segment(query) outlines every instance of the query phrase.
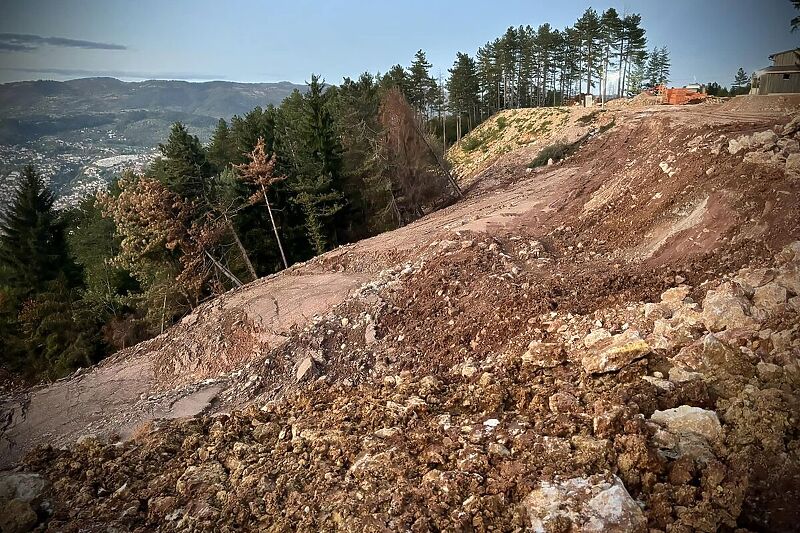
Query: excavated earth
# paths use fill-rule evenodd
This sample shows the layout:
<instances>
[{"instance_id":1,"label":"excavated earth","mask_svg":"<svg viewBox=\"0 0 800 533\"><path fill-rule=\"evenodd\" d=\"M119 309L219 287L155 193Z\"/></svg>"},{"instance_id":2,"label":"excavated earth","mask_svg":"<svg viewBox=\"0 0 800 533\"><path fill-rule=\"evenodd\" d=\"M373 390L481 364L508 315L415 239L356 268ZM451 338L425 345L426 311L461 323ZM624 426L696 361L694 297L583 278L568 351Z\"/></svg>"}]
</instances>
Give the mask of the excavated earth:
<instances>
[{"instance_id":1,"label":"excavated earth","mask_svg":"<svg viewBox=\"0 0 800 533\"><path fill-rule=\"evenodd\" d=\"M503 153L471 179L475 183L463 200L404 228L336 250L209 302L162 335L64 380L31 390L3 392L3 472L0 477L1 530L104 531L521 531L795 531L800 517L800 208L800 119L791 119L800 100L758 108L758 99L720 105L626 108L605 111L582 148L564 162L530 171L526 167L539 148L525 146Z\"/></svg>"}]
</instances>

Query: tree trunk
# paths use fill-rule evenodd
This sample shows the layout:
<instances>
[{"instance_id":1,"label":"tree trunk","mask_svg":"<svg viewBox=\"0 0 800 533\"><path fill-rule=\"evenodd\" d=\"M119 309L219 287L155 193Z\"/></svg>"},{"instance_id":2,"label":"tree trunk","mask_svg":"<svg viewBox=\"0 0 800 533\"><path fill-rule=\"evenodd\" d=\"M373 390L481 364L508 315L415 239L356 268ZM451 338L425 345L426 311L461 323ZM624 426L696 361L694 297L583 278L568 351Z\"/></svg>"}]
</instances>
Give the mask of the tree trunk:
<instances>
[{"instance_id":1,"label":"tree trunk","mask_svg":"<svg viewBox=\"0 0 800 533\"><path fill-rule=\"evenodd\" d=\"M204 252L209 259L211 260L215 267L227 277L238 287L242 287L242 282L238 278L211 255L208 251L204 250Z\"/></svg>"},{"instance_id":2,"label":"tree trunk","mask_svg":"<svg viewBox=\"0 0 800 533\"><path fill-rule=\"evenodd\" d=\"M288 264L286 259L282 245L277 229L274 219L270 204L268 198L266 189L263 184L261 186L265 201L273 228L276 239L284 266L284 268L288 268Z\"/></svg>"},{"instance_id":3,"label":"tree trunk","mask_svg":"<svg viewBox=\"0 0 800 533\"><path fill-rule=\"evenodd\" d=\"M256 280L258 276L257 275L252 263L234 227L227 214L224 214L224 218L227 226L231 233L250 274L252 275L252 280Z\"/></svg>"}]
</instances>

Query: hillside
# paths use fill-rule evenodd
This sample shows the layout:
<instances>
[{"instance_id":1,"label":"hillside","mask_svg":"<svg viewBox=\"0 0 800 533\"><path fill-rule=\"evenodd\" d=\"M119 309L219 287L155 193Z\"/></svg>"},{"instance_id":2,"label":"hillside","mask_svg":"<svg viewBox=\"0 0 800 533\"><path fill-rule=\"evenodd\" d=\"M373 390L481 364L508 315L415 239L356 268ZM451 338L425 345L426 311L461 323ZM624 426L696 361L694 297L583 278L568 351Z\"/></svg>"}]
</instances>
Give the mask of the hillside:
<instances>
[{"instance_id":1,"label":"hillside","mask_svg":"<svg viewBox=\"0 0 800 533\"><path fill-rule=\"evenodd\" d=\"M206 142L219 119L247 113L257 106L277 105L295 89L305 90L305 86L287 82L271 83L235 83L218 81L202 83L160 80L125 82L112 78L85 78L61 82L51 81L34 81L0 84L0 193L6 192L9 182L22 165L32 162L38 166L59 196L72 203L88 191L105 182L125 167L140 170L154 159L154 148L168 136L170 125L177 121L185 123L193 133Z\"/></svg>"},{"instance_id":2,"label":"hillside","mask_svg":"<svg viewBox=\"0 0 800 533\"><path fill-rule=\"evenodd\" d=\"M580 109L520 110L499 115L478 128L450 153L467 192L461 201L398 230L340 248L205 303L165 333L56 383L2 396L2 468L17 464L18 473L0 478L8 487L37 486L31 497L13 500L31 525L44 520L59 531L131 530L426 531L793 531L800 516L800 204L800 99L785 101L777 112L768 100L744 97L719 106L617 108L595 114ZM585 140L565 161L529 170L528 165L547 144Z\"/></svg>"}]
</instances>

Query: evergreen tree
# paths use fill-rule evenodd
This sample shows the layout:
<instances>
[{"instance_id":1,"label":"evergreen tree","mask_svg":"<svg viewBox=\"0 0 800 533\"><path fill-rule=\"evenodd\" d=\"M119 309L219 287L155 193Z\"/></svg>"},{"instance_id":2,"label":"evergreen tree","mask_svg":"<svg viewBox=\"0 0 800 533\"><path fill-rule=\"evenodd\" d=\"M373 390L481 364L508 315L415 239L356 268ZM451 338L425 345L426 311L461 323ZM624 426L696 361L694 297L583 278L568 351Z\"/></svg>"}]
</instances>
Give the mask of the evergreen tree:
<instances>
[{"instance_id":1,"label":"evergreen tree","mask_svg":"<svg viewBox=\"0 0 800 533\"><path fill-rule=\"evenodd\" d=\"M601 45L603 52L603 73L601 91L601 97L604 103L608 92L608 73L613 57L613 53L614 48L619 41L622 33L623 22L614 8L610 8L601 15Z\"/></svg>"},{"instance_id":2,"label":"evergreen tree","mask_svg":"<svg viewBox=\"0 0 800 533\"><path fill-rule=\"evenodd\" d=\"M630 86L638 84L635 83L627 84L627 78L633 68L638 68L647 56L645 30L641 26L641 15L637 14L626 15L622 20L618 46L620 70L619 97L623 96Z\"/></svg>"},{"instance_id":3,"label":"evergreen tree","mask_svg":"<svg viewBox=\"0 0 800 533\"><path fill-rule=\"evenodd\" d=\"M626 79L626 84L625 93L629 96L634 96L639 94L644 88L647 82L648 72L647 62L645 58L641 58L634 62Z\"/></svg>"},{"instance_id":4,"label":"evergreen tree","mask_svg":"<svg viewBox=\"0 0 800 533\"><path fill-rule=\"evenodd\" d=\"M602 36L601 25L600 19L596 11L592 8L588 8L575 24L575 28L579 34L582 42L582 52L584 64L584 70L587 82L586 93L591 93L593 76L599 69L600 65L599 59L600 53L599 42Z\"/></svg>"},{"instance_id":5,"label":"evergreen tree","mask_svg":"<svg viewBox=\"0 0 800 533\"><path fill-rule=\"evenodd\" d=\"M156 177L171 190L186 199L194 200L203 198L209 187L208 179L214 174L214 169L207 159L205 150L196 136L191 135L182 123L176 122L172 127L167 142L159 145L162 157L154 163L152 170Z\"/></svg>"},{"instance_id":6,"label":"evergreen tree","mask_svg":"<svg viewBox=\"0 0 800 533\"><path fill-rule=\"evenodd\" d=\"M412 63L408 70L408 86L406 92L409 103L419 112L428 118L430 105L436 96L437 88L435 80L430 75L431 64L427 60L424 50L418 50Z\"/></svg>"},{"instance_id":7,"label":"evergreen tree","mask_svg":"<svg viewBox=\"0 0 800 533\"><path fill-rule=\"evenodd\" d=\"M470 118L470 127L474 117L474 112L479 102L479 81L475 61L468 55L458 51L453 67L449 70L450 76L447 81L447 90L449 94L449 110L457 116L457 139L460 139L462 130L461 123L462 117L466 115Z\"/></svg>"},{"instance_id":8,"label":"evergreen tree","mask_svg":"<svg viewBox=\"0 0 800 533\"><path fill-rule=\"evenodd\" d=\"M394 87L398 88L404 94L408 94L410 82L408 74L404 68L401 65L397 64L390 68L390 69L381 79L381 85L384 89L388 89Z\"/></svg>"},{"instance_id":9,"label":"evergreen tree","mask_svg":"<svg viewBox=\"0 0 800 533\"><path fill-rule=\"evenodd\" d=\"M344 206L344 196L341 191L342 171L341 146L337 138L333 120L327 105L328 98L324 93L324 84L318 75L312 75L304 101L301 129L304 151L299 157L299 177L292 185L297 194L293 200L301 207L306 219L306 229L311 242L317 254L328 250L330 245L337 245L337 221L333 218Z\"/></svg>"},{"instance_id":10,"label":"evergreen tree","mask_svg":"<svg viewBox=\"0 0 800 533\"><path fill-rule=\"evenodd\" d=\"M247 159L247 155L251 153L259 139L263 139L267 152L272 154L276 149L275 143L276 131L276 108L271 105L264 109L258 106L243 116L234 116L231 120L231 134L234 147L232 162L236 164L244 163Z\"/></svg>"},{"instance_id":11,"label":"evergreen tree","mask_svg":"<svg viewBox=\"0 0 800 533\"><path fill-rule=\"evenodd\" d=\"M748 75L743 68L739 68L732 83L731 88L736 93L741 94L745 94L749 92L750 86L750 79Z\"/></svg>"},{"instance_id":12,"label":"evergreen tree","mask_svg":"<svg viewBox=\"0 0 800 533\"><path fill-rule=\"evenodd\" d=\"M235 141L227 122L223 119L220 119L209 144L207 152L208 160L215 166L217 171L221 171L237 159L237 153Z\"/></svg>"},{"instance_id":13,"label":"evergreen tree","mask_svg":"<svg viewBox=\"0 0 800 533\"><path fill-rule=\"evenodd\" d=\"M647 77L651 87L668 83L669 79L671 64L667 47L665 46L661 48L654 48L649 55L647 66Z\"/></svg>"},{"instance_id":14,"label":"evergreen tree","mask_svg":"<svg viewBox=\"0 0 800 533\"><path fill-rule=\"evenodd\" d=\"M54 197L33 167L29 165L23 171L13 199L7 211L0 216L0 336L0 364L30 376L60 377L77 366L87 366L96 361L99 353L98 326L93 319L81 310L78 291L83 283L81 269L70 256L65 235L65 225L53 208Z\"/></svg>"},{"instance_id":15,"label":"evergreen tree","mask_svg":"<svg viewBox=\"0 0 800 533\"><path fill-rule=\"evenodd\" d=\"M54 197L32 165L28 165L23 170L13 199L9 208L0 215L0 266L2 266L4 278L2 284L11 287L27 296L44 290L49 282L62 278L69 289L80 286L82 282L81 271L69 255L64 226L53 207Z\"/></svg>"}]
</instances>

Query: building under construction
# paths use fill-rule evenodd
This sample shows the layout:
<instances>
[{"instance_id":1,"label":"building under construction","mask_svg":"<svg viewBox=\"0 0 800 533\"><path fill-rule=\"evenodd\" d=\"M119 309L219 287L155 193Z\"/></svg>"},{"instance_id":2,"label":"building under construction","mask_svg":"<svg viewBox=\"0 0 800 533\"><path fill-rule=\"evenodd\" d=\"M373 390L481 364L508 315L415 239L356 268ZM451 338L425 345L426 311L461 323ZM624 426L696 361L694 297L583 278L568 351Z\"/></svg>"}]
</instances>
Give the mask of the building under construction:
<instances>
[{"instance_id":1,"label":"building under construction","mask_svg":"<svg viewBox=\"0 0 800 533\"><path fill-rule=\"evenodd\" d=\"M755 73L755 80L754 92L760 95L780 93L800 93L800 48L780 52L770 55L769 58L773 63L773 65L762 69Z\"/></svg>"}]
</instances>

